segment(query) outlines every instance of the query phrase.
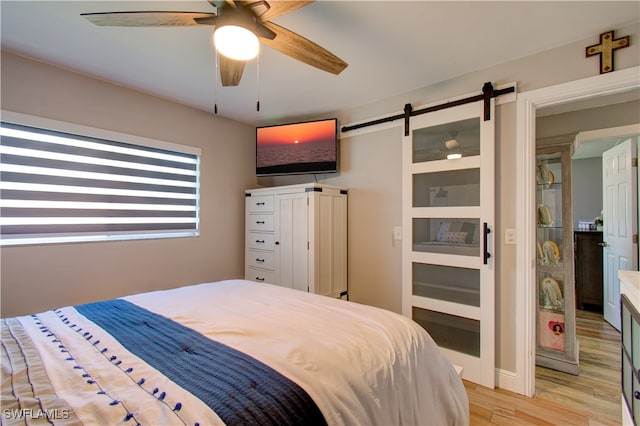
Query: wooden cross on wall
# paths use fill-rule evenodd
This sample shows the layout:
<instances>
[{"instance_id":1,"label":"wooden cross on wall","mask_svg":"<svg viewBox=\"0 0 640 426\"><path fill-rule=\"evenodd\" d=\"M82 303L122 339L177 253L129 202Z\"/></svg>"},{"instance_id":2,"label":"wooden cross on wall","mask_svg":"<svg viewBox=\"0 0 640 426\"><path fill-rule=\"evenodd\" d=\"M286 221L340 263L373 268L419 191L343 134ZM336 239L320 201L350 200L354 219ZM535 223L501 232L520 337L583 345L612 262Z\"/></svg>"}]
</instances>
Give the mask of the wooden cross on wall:
<instances>
[{"instance_id":1,"label":"wooden cross on wall","mask_svg":"<svg viewBox=\"0 0 640 426\"><path fill-rule=\"evenodd\" d=\"M622 48L629 46L629 35L618 39L614 39L614 30L600 34L600 43L595 45L589 46L586 49L586 57L597 55L600 55L600 74L607 73L614 70L614 60L613 51Z\"/></svg>"}]
</instances>

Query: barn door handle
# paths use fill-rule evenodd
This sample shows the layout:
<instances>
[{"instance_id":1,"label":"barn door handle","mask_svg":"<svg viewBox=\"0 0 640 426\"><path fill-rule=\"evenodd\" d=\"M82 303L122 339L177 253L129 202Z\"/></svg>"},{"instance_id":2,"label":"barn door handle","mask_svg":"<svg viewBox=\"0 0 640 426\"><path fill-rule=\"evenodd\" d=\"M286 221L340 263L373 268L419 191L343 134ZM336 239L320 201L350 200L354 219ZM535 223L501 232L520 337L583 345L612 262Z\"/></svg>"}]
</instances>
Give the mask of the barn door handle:
<instances>
[{"instance_id":1,"label":"barn door handle","mask_svg":"<svg viewBox=\"0 0 640 426\"><path fill-rule=\"evenodd\" d=\"M487 239L488 235L491 231L489 227L488 226L487 222L483 222L483 264L486 265L488 264L488 260L491 256L491 255L488 251L488 244Z\"/></svg>"}]
</instances>

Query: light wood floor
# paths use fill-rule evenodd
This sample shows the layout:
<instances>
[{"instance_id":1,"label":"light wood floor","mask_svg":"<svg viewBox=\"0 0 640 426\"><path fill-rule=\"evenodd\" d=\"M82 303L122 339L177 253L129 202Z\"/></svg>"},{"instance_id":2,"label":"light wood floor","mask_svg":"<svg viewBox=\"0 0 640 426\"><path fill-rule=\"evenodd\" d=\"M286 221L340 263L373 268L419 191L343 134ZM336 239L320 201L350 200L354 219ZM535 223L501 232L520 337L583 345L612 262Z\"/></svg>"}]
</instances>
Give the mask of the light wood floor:
<instances>
[{"instance_id":1,"label":"light wood floor","mask_svg":"<svg viewBox=\"0 0 640 426\"><path fill-rule=\"evenodd\" d=\"M465 386L469 397L471 421L473 425L621 425L620 373L620 333L603 320L601 315L584 311L578 311L577 320L577 332L580 348L580 374L575 376L540 367L536 367L536 397L530 398L500 389L491 390L465 381Z\"/></svg>"}]
</instances>

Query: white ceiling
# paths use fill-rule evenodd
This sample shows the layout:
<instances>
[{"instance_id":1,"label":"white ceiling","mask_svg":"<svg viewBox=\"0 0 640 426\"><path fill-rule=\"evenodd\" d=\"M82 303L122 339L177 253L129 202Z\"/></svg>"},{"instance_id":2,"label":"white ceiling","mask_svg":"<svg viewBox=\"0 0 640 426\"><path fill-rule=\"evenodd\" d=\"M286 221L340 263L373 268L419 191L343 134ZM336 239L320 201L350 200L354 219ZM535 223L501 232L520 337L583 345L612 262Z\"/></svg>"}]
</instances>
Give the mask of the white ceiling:
<instances>
[{"instance_id":1,"label":"white ceiling","mask_svg":"<svg viewBox=\"0 0 640 426\"><path fill-rule=\"evenodd\" d=\"M223 88L215 82L215 64L211 38L212 27L151 28L98 27L82 18L79 13L130 10L213 11L208 1L93 1L17 1L1 0L1 48L211 112L216 101L219 115L254 125L290 121L363 105L446 80L461 75L576 41L592 38L595 45L599 33L640 22L640 1L499 1L495 2L429 1L319 1L273 20L279 24L321 45L350 64L338 77L291 59L265 46L261 49L258 82L255 59L248 64L239 86ZM260 112L255 111L257 99L262 107ZM637 41L632 41L632 48L637 48Z\"/></svg>"}]
</instances>

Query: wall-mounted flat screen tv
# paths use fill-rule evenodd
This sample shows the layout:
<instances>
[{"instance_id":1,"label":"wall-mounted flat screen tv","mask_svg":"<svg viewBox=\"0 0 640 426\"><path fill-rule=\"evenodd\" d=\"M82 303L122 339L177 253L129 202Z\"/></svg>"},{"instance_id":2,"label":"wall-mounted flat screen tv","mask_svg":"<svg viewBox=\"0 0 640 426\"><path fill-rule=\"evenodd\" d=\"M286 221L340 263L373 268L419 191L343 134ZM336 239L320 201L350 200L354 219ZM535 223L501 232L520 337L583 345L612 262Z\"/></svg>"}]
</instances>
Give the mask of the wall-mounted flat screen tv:
<instances>
[{"instance_id":1,"label":"wall-mounted flat screen tv","mask_svg":"<svg viewBox=\"0 0 640 426\"><path fill-rule=\"evenodd\" d=\"M256 128L256 176L276 175L328 173L337 171L337 118L261 127Z\"/></svg>"}]
</instances>

